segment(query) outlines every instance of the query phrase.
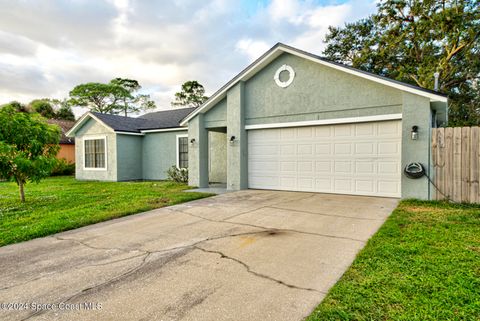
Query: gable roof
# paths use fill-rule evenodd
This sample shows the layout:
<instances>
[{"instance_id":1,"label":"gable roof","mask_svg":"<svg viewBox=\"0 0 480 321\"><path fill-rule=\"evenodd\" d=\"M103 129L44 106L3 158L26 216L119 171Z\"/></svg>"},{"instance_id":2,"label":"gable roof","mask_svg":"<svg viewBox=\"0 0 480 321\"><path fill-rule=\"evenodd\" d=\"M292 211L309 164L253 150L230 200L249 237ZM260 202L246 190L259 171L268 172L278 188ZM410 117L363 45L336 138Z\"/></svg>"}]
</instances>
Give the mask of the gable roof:
<instances>
[{"instance_id":1,"label":"gable roof","mask_svg":"<svg viewBox=\"0 0 480 321\"><path fill-rule=\"evenodd\" d=\"M71 129L67 132L67 136L74 136L75 132L85 124L90 119L94 119L109 129L114 132L121 133L142 134L144 131L151 130L172 129L181 128L180 121L189 114L194 111L195 107L191 108L181 108L149 113L136 118L95 112L89 112L83 115Z\"/></svg>"},{"instance_id":2,"label":"gable roof","mask_svg":"<svg viewBox=\"0 0 480 321\"><path fill-rule=\"evenodd\" d=\"M122 116L109 114L100 113L96 112L91 112L106 125L115 131L131 132L136 133L140 133L139 129L145 124L146 120L144 119L129 117Z\"/></svg>"},{"instance_id":3,"label":"gable roof","mask_svg":"<svg viewBox=\"0 0 480 321\"><path fill-rule=\"evenodd\" d=\"M280 55L284 53L288 53L320 64L326 66L379 83L394 88L428 98L433 102L438 101L443 102L447 102L447 96L438 92L408 84L351 67L340 63L334 62L320 56L280 43L278 43L270 49L248 66L216 92L203 104L191 113L179 123L182 125L186 125L188 121L201 112L207 111L226 96L226 91L241 81L247 81Z\"/></svg>"}]
</instances>

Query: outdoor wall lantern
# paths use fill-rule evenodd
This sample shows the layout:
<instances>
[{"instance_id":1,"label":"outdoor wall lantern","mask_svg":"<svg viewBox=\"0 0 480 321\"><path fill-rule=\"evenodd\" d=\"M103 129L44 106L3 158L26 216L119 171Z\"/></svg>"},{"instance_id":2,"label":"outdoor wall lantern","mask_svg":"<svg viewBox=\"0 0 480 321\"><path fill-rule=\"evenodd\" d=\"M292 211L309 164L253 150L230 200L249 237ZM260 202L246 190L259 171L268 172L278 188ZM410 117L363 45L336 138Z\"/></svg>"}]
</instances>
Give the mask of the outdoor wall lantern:
<instances>
[{"instance_id":1,"label":"outdoor wall lantern","mask_svg":"<svg viewBox=\"0 0 480 321\"><path fill-rule=\"evenodd\" d=\"M411 139L413 140L417 140L418 138L418 126L414 125L416 126L412 126L411 135Z\"/></svg>"},{"instance_id":2,"label":"outdoor wall lantern","mask_svg":"<svg viewBox=\"0 0 480 321\"><path fill-rule=\"evenodd\" d=\"M195 138L193 138L190 140L190 144L193 145L195 142L196 141Z\"/></svg>"},{"instance_id":3,"label":"outdoor wall lantern","mask_svg":"<svg viewBox=\"0 0 480 321\"><path fill-rule=\"evenodd\" d=\"M235 136L231 136L229 141L231 145L232 144L235 142L236 138Z\"/></svg>"}]
</instances>

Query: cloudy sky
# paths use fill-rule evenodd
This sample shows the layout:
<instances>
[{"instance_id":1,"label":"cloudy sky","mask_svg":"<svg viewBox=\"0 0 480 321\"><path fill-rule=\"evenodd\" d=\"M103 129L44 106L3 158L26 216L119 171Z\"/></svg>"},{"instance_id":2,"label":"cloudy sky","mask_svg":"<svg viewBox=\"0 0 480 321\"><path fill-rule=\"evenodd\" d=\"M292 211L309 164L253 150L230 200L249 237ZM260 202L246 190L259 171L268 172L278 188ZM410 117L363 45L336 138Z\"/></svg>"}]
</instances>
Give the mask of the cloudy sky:
<instances>
[{"instance_id":1,"label":"cloudy sky","mask_svg":"<svg viewBox=\"0 0 480 321\"><path fill-rule=\"evenodd\" d=\"M35 98L64 98L75 85L87 82L106 82L116 77L137 79L143 87L144 92L149 93L161 109L169 108L173 95L185 80L197 80L204 85L208 94L212 93L265 51L279 41L320 55L324 46L323 39L329 25L339 25L365 17L375 10L375 0L187 0L156 1L150 0L64 0L52 1L0 0L0 92L0 104L15 100L26 103Z\"/></svg>"}]
</instances>

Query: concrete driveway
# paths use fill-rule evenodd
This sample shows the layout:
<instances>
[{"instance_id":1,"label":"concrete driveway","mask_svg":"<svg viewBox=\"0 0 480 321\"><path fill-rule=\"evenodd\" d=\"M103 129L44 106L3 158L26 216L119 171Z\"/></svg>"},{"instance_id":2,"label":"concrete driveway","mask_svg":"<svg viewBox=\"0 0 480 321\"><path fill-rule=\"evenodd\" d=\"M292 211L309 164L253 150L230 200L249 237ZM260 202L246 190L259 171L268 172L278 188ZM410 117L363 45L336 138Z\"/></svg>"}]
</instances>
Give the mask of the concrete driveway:
<instances>
[{"instance_id":1,"label":"concrete driveway","mask_svg":"<svg viewBox=\"0 0 480 321\"><path fill-rule=\"evenodd\" d=\"M310 313L350 265L358 252L381 225L397 204L397 199L289 192L247 190L223 195L148 212L6 247L0 248L0 319L11 320L233 320L300 320Z\"/></svg>"}]
</instances>

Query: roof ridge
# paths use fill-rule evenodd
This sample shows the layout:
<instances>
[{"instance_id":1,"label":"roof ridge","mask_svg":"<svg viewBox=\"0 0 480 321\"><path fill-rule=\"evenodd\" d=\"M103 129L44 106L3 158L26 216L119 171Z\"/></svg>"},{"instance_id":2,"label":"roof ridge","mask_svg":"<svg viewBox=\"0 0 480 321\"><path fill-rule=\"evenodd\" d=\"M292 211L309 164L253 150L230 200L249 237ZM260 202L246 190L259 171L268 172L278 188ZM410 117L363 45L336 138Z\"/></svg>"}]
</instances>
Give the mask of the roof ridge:
<instances>
[{"instance_id":1,"label":"roof ridge","mask_svg":"<svg viewBox=\"0 0 480 321\"><path fill-rule=\"evenodd\" d=\"M446 102L449 97L445 94L420 87L366 71L340 63L332 61L328 59L300 49L278 42L276 44L247 66L221 87L206 101L194 111L187 115L180 123L184 125L192 118L203 110L210 106L215 104L224 97L226 91L240 81L250 79L251 73L255 74L283 53L287 53L308 59L313 61L360 77L405 91L409 92L429 98L433 101L439 101Z\"/></svg>"}]
</instances>

